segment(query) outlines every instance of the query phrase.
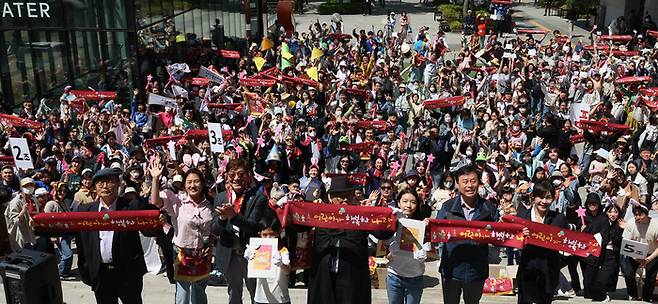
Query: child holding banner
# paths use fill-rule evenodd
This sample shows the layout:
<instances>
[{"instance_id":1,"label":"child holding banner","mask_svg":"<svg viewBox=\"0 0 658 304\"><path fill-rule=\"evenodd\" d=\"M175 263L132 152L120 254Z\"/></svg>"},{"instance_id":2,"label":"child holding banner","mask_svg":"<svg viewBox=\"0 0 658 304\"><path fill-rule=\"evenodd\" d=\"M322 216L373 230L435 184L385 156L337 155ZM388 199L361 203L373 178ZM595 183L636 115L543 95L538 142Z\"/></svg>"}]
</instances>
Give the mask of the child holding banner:
<instances>
[{"instance_id":1,"label":"child holding banner","mask_svg":"<svg viewBox=\"0 0 658 304\"><path fill-rule=\"evenodd\" d=\"M412 244L411 253L404 243L405 237L414 228L409 228L404 226L403 222L398 221L398 228L389 246L390 251L387 257L389 261L388 267L387 286L388 304L419 304L421 299L423 290L423 275L425 271L425 267L424 262L427 257L427 253L430 249L430 243L422 243L422 234L420 240L413 239L416 243ZM418 221L423 220L419 204L419 197L415 190L409 189L405 189L398 195L396 211L398 215L398 219L412 219Z\"/></svg>"}]
</instances>

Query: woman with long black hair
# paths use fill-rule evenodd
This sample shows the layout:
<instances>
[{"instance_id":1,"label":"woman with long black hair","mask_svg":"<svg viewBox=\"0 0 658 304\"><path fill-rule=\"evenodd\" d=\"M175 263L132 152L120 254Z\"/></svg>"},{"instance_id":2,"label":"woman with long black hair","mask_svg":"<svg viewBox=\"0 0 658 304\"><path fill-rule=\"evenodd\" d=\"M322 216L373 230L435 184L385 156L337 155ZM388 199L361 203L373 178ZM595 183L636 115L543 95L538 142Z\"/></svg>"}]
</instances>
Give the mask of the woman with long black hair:
<instances>
[{"instance_id":1,"label":"woman with long black hair","mask_svg":"<svg viewBox=\"0 0 658 304\"><path fill-rule=\"evenodd\" d=\"M207 196L206 185L203 173L197 169L189 169L183 176L184 193L174 193L168 189L160 191L160 179L162 175L163 167L158 158L150 165L149 172L152 178L151 199L153 204L167 212L171 219L174 230L173 242L175 255L174 270L174 277L176 284L175 304L193 303L207 303L206 288L211 267L213 237L211 228L213 219L212 203Z\"/></svg>"},{"instance_id":2,"label":"woman with long black hair","mask_svg":"<svg viewBox=\"0 0 658 304\"><path fill-rule=\"evenodd\" d=\"M396 233L393 237L389 247L389 253L387 257L389 261L387 281L387 292L389 304L416 304L420 303L423 290L422 278L425 270L424 262L427 257L427 253L430 249L430 243L422 244L421 248L413 251L411 255L405 254L401 249L401 238L397 238L405 228L398 221L398 227ZM398 195L396 212L399 218L404 218L416 220L424 220L420 206L420 198L416 191L412 189L405 189Z\"/></svg>"},{"instance_id":3,"label":"woman with long black hair","mask_svg":"<svg viewBox=\"0 0 658 304\"><path fill-rule=\"evenodd\" d=\"M526 245L522 253L517 276L518 284L518 303L551 303L559 280L560 264L560 254L556 251L550 250L532 245ZM533 186L530 198L532 203L532 207L528 209L519 209L518 216L522 218L533 222L566 228L565 216L549 208L553 202L555 191L553 185L545 181L540 181ZM525 236L530 236L530 230L525 226L523 232Z\"/></svg>"},{"instance_id":4,"label":"woman with long black hair","mask_svg":"<svg viewBox=\"0 0 658 304\"><path fill-rule=\"evenodd\" d=\"M603 249L599 258L599 271L594 283L597 287L606 293L606 298L608 298L607 293L615 291L617 287L618 276L620 268L620 253L623 230L625 225L621 217L621 210L619 206L613 202L607 205L604 209L604 213L607 219L608 228L602 236L603 241L601 245Z\"/></svg>"}]
</instances>

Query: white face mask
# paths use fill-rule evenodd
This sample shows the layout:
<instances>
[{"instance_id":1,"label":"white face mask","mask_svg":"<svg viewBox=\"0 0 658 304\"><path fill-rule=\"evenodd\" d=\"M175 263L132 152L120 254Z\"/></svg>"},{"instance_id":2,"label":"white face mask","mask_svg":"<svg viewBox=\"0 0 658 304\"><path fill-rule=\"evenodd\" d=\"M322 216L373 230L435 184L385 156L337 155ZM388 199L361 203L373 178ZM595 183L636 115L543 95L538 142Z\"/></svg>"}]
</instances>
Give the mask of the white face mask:
<instances>
[{"instance_id":1,"label":"white face mask","mask_svg":"<svg viewBox=\"0 0 658 304\"><path fill-rule=\"evenodd\" d=\"M34 193L35 189L36 188L30 187L26 187L28 188L23 188L21 189L24 194L28 195L32 195Z\"/></svg>"},{"instance_id":2,"label":"white face mask","mask_svg":"<svg viewBox=\"0 0 658 304\"><path fill-rule=\"evenodd\" d=\"M444 187L447 188L452 188L453 184L453 181L445 181L444 183Z\"/></svg>"},{"instance_id":3,"label":"white face mask","mask_svg":"<svg viewBox=\"0 0 658 304\"><path fill-rule=\"evenodd\" d=\"M513 125L512 129L515 131L519 131L520 129L520 127L515 125L514 127Z\"/></svg>"},{"instance_id":4,"label":"white face mask","mask_svg":"<svg viewBox=\"0 0 658 304\"><path fill-rule=\"evenodd\" d=\"M315 137L316 136L316 132L314 131L312 131L307 134L311 137Z\"/></svg>"},{"instance_id":5,"label":"white face mask","mask_svg":"<svg viewBox=\"0 0 658 304\"><path fill-rule=\"evenodd\" d=\"M470 156L469 157L473 155L473 151L469 150L466 151L466 156Z\"/></svg>"}]
</instances>

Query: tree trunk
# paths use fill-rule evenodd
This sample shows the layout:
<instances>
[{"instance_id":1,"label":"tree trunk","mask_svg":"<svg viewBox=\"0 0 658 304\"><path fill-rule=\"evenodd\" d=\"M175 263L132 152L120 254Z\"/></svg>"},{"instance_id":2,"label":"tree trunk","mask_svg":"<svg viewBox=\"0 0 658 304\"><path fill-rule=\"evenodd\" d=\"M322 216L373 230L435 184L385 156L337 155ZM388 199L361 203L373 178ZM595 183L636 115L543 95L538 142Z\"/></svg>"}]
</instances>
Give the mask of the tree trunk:
<instances>
[{"instance_id":1,"label":"tree trunk","mask_svg":"<svg viewBox=\"0 0 658 304\"><path fill-rule=\"evenodd\" d=\"M463 16L466 16L469 8L469 2L471 1L467 0L463 0Z\"/></svg>"}]
</instances>

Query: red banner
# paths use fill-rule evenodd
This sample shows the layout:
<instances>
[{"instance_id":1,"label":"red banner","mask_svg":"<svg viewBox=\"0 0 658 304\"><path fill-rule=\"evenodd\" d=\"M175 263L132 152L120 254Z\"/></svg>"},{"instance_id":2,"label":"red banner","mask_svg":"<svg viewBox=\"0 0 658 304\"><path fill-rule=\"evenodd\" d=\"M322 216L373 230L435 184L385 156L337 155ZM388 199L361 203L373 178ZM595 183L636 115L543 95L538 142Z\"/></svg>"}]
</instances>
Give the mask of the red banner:
<instances>
[{"instance_id":1,"label":"red banner","mask_svg":"<svg viewBox=\"0 0 658 304\"><path fill-rule=\"evenodd\" d=\"M87 100L104 100L108 99L108 100L117 98L116 97L116 92L110 91L101 91L81 90L72 90L69 92L79 98L83 98Z\"/></svg>"},{"instance_id":2,"label":"red banner","mask_svg":"<svg viewBox=\"0 0 658 304\"><path fill-rule=\"evenodd\" d=\"M517 34L546 34L550 31L544 30L530 29L522 28L521 28L516 30Z\"/></svg>"},{"instance_id":3,"label":"red banner","mask_svg":"<svg viewBox=\"0 0 658 304\"><path fill-rule=\"evenodd\" d=\"M566 252L577 256L586 257L589 255L599 257L601 250L600 244L595 239L593 235L581 232L572 231L567 229L544 224L537 223L527 220L512 216L503 216L503 222L518 224L523 227L527 227L530 231L530 235L526 239L525 243L553 250Z\"/></svg>"},{"instance_id":4,"label":"red banner","mask_svg":"<svg viewBox=\"0 0 658 304\"><path fill-rule=\"evenodd\" d=\"M280 219L283 227L290 225L298 225L325 228L334 229L343 229L377 231L395 231L396 227L397 217L392 213L392 209L388 207L379 207L327 204L310 203L298 201L295 201L286 203L283 212L279 212Z\"/></svg>"},{"instance_id":5,"label":"red banner","mask_svg":"<svg viewBox=\"0 0 658 304\"><path fill-rule=\"evenodd\" d=\"M359 143L357 144L349 144L347 145L345 150L354 152L369 153L372 151L375 146L373 143Z\"/></svg>"},{"instance_id":6,"label":"red banner","mask_svg":"<svg viewBox=\"0 0 658 304\"><path fill-rule=\"evenodd\" d=\"M240 54L238 51L224 50L220 50L220 53L222 57L227 58L238 59L240 58Z\"/></svg>"},{"instance_id":7,"label":"red banner","mask_svg":"<svg viewBox=\"0 0 658 304\"><path fill-rule=\"evenodd\" d=\"M452 96L454 97L443 98L431 100L425 100L423 103L424 107L429 110L441 108L443 108L455 106L460 106L464 104L465 102L465 97L463 96Z\"/></svg>"},{"instance_id":8,"label":"red banner","mask_svg":"<svg viewBox=\"0 0 658 304\"><path fill-rule=\"evenodd\" d=\"M570 135L570 140L571 144L575 144L580 143L585 141L584 136L584 134L576 134L571 136Z\"/></svg>"},{"instance_id":9,"label":"red banner","mask_svg":"<svg viewBox=\"0 0 658 304\"><path fill-rule=\"evenodd\" d=\"M627 84L645 82L649 82L653 81L651 76L626 76L628 77L624 77L616 79L615 82L617 84Z\"/></svg>"},{"instance_id":10,"label":"red banner","mask_svg":"<svg viewBox=\"0 0 658 304\"><path fill-rule=\"evenodd\" d=\"M16 127L39 129L43 128L43 124L40 122L35 121L27 119L21 118L20 117L6 114L0 114L0 122Z\"/></svg>"},{"instance_id":11,"label":"red banner","mask_svg":"<svg viewBox=\"0 0 658 304\"><path fill-rule=\"evenodd\" d=\"M175 135L177 136L167 136L145 140L144 144L145 144L146 147L152 147L166 144L171 141L177 142L180 139L184 137L185 136L179 135Z\"/></svg>"},{"instance_id":12,"label":"red banner","mask_svg":"<svg viewBox=\"0 0 658 304\"><path fill-rule=\"evenodd\" d=\"M209 108L215 109L219 109L234 110L235 111L243 105L240 103L208 103L207 106Z\"/></svg>"},{"instance_id":13,"label":"red banner","mask_svg":"<svg viewBox=\"0 0 658 304\"><path fill-rule=\"evenodd\" d=\"M4 166L8 165L13 166L15 165L15 162L12 156L0 156L0 166Z\"/></svg>"},{"instance_id":14,"label":"red banner","mask_svg":"<svg viewBox=\"0 0 658 304\"><path fill-rule=\"evenodd\" d=\"M248 78L241 78L239 81L241 86L251 86L264 87L268 87L273 86L276 82L276 80L272 79L249 78Z\"/></svg>"},{"instance_id":15,"label":"red banner","mask_svg":"<svg viewBox=\"0 0 658 304\"><path fill-rule=\"evenodd\" d=\"M609 123L604 121L588 120L581 120L575 124L576 126L588 129L594 132L609 131L620 131L625 132L631 130L630 126L622 124Z\"/></svg>"},{"instance_id":16,"label":"red banner","mask_svg":"<svg viewBox=\"0 0 658 304\"><path fill-rule=\"evenodd\" d=\"M479 72L484 70L485 71L490 74L495 72L498 69L495 67L467 67L463 69L463 71L470 72Z\"/></svg>"},{"instance_id":17,"label":"red banner","mask_svg":"<svg viewBox=\"0 0 658 304\"><path fill-rule=\"evenodd\" d=\"M77 98L69 102L69 105L77 112L81 114L82 114L86 113L89 109L86 99L82 98Z\"/></svg>"},{"instance_id":18,"label":"red banner","mask_svg":"<svg viewBox=\"0 0 658 304\"><path fill-rule=\"evenodd\" d=\"M311 79L308 79L293 77L282 75L283 82L289 83L300 84L309 86L318 87L319 83Z\"/></svg>"},{"instance_id":19,"label":"red banner","mask_svg":"<svg viewBox=\"0 0 658 304\"><path fill-rule=\"evenodd\" d=\"M194 85L204 87L208 86L209 80L206 78L198 77L194 77L193 79L192 77L191 85Z\"/></svg>"},{"instance_id":20,"label":"red banner","mask_svg":"<svg viewBox=\"0 0 658 304\"><path fill-rule=\"evenodd\" d=\"M648 35L653 37L658 38L658 31L647 30L646 33Z\"/></svg>"},{"instance_id":21,"label":"red banner","mask_svg":"<svg viewBox=\"0 0 658 304\"><path fill-rule=\"evenodd\" d=\"M357 122L357 126L361 128L368 129L377 129L382 131L386 129L386 122L384 121L374 121L360 120L358 121Z\"/></svg>"},{"instance_id":22,"label":"red banner","mask_svg":"<svg viewBox=\"0 0 658 304\"><path fill-rule=\"evenodd\" d=\"M654 96L652 97L658 96L658 87L652 87L650 88L643 88L640 90L640 94L646 96Z\"/></svg>"},{"instance_id":23,"label":"red banner","mask_svg":"<svg viewBox=\"0 0 658 304\"><path fill-rule=\"evenodd\" d=\"M336 39L345 40L351 40L353 36L348 34L336 33L332 33L328 35L329 38L333 40L338 40Z\"/></svg>"},{"instance_id":24,"label":"red banner","mask_svg":"<svg viewBox=\"0 0 658 304\"><path fill-rule=\"evenodd\" d=\"M512 0L492 0L491 2L492 4L507 5L512 5Z\"/></svg>"},{"instance_id":25,"label":"red banner","mask_svg":"<svg viewBox=\"0 0 658 304\"><path fill-rule=\"evenodd\" d=\"M637 51L629 51L613 50L609 50L605 52L614 56L621 57L630 57L639 55L639 52Z\"/></svg>"},{"instance_id":26,"label":"red banner","mask_svg":"<svg viewBox=\"0 0 658 304\"><path fill-rule=\"evenodd\" d=\"M597 38L600 40L612 41L623 42L631 41L634 38L630 35L602 35Z\"/></svg>"},{"instance_id":27,"label":"red banner","mask_svg":"<svg viewBox=\"0 0 658 304\"><path fill-rule=\"evenodd\" d=\"M596 47L596 50L601 50L605 51L610 50L610 46L606 44L598 44L596 45L588 45L584 46L584 49L589 51L593 51Z\"/></svg>"},{"instance_id":28,"label":"red banner","mask_svg":"<svg viewBox=\"0 0 658 304\"><path fill-rule=\"evenodd\" d=\"M159 218L160 210L132 210L130 211L92 212L37 213L33 218L35 224L34 228L36 232L42 232L46 233L53 232L105 231L125 231L152 230L161 228L162 224Z\"/></svg>"},{"instance_id":29,"label":"red banner","mask_svg":"<svg viewBox=\"0 0 658 304\"><path fill-rule=\"evenodd\" d=\"M467 240L496 245L517 248L523 248L524 244L524 237L521 231L522 227L516 224L493 222L467 221L461 220L443 220L431 219L429 224L430 238L431 242L443 242Z\"/></svg>"}]
</instances>

